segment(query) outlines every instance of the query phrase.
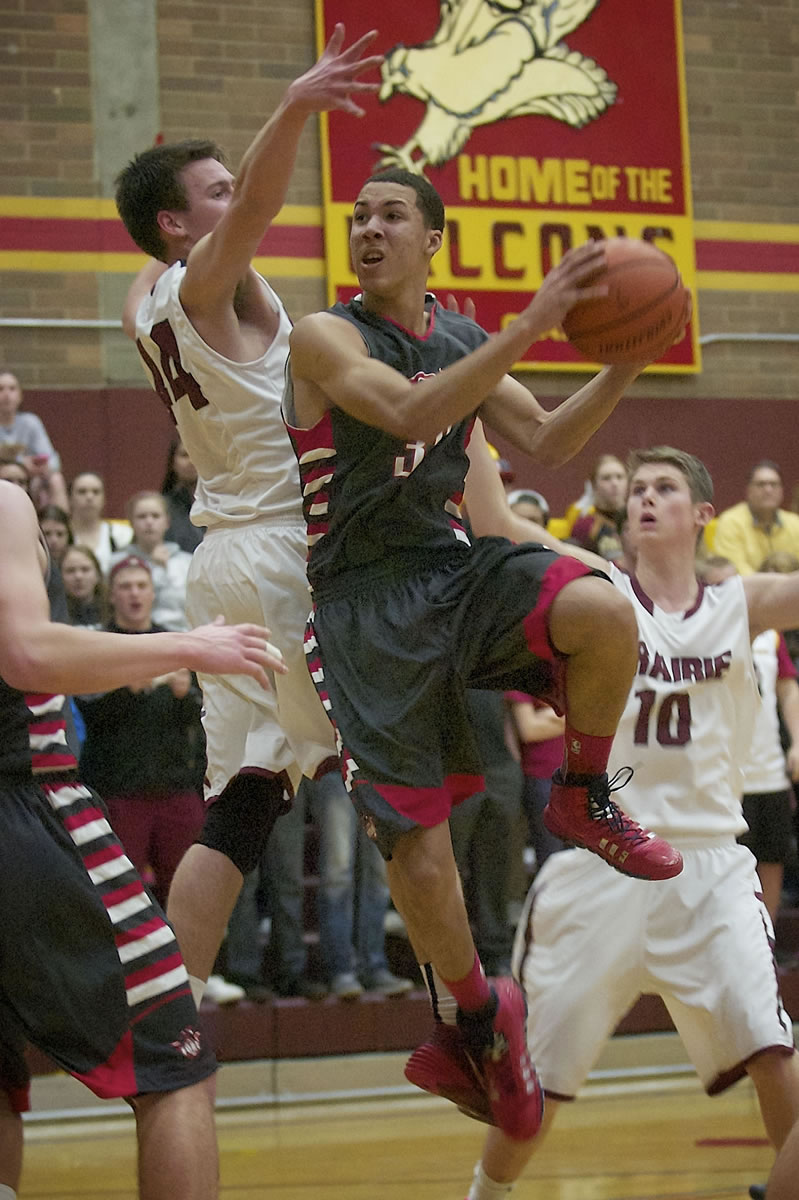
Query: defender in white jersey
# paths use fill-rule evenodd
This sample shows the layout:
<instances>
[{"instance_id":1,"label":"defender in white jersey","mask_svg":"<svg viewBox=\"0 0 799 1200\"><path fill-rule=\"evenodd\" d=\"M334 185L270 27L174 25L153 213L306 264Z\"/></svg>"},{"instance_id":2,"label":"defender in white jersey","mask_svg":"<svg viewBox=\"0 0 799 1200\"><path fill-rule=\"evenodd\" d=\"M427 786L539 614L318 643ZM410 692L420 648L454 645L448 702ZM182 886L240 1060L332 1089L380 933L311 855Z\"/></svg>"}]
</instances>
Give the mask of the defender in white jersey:
<instances>
[{"instance_id":1,"label":"defender in white jersey","mask_svg":"<svg viewBox=\"0 0 799 1200\"><path fill-rule=\"evenodd\" d=\"M318 63L290 85L280 106L247 149L235 180L213 142L193 141L154 147L140 155L120 174L116 204L131 236L154 260L138 276L127 298L123 321L127 333L135 340L156 392L170 411L199 476L191 520L208 528L188 575L187 612L192 622L224 614L228 621L253 620L268 625L290 668L268 696L238 679L202 677L208 757L207 816L200 842L189 850L173 880L168 906L199 1002L245 874L254 869L276 817L290 805L293 786L302 771L312 776L337 763L332 729L307 674L302 646L310 601L305 576L305 540L297 468L280 411L290 321L277 295L251 265L265 232L284 203L303 127L310 113L334 108L362 115L350 93L376 90L378 85L358 81L358 75L382 62L381 56L361 57L376 33L367 34L343 52L344 29L339 24Z\"/></svg>"},{"instance_id":2,"label":"defender in white jersey","mask_svg":"<svg viewBox=\"0 0 799 1200\"><path fill-rule=\"evenodd\" d=\"M610 767L632 763L634 776L618 771L617 786L624 786L624 806L633 818L668 838L684 855L683 874L654 886L606 872L583 850L569 850L550 857L530 889L517 934L513 963L529 998L528 1043L549 1099L542 1131L551 1125L559 1101L573 1099L617 1023L642 992L662 996L707 1091L716 1095L747 1072L754 1082L768 1134L778 1149L799 1117L799 1061L794 1053L791 1023L781 1003L772 952L773 930L761 897L752 854L735 840L745 827L741 807L741 773L759 702L750 641L764 629L794 627L799 621L799 576L751 575L706 588L695 578L695 540L712 515L712 483L703 465L692 456L667 446L632 455L628 524L638 552L634 578L608 565L613 582L633 603L639 627L639 667L613 747ZM538 1141L513 1142L495 1128L489 1133L468 1200L496 1200L510 1192ZM598 566L594 556L561 545L540 529L539 540Z\"/></svg>"}]
</instances>

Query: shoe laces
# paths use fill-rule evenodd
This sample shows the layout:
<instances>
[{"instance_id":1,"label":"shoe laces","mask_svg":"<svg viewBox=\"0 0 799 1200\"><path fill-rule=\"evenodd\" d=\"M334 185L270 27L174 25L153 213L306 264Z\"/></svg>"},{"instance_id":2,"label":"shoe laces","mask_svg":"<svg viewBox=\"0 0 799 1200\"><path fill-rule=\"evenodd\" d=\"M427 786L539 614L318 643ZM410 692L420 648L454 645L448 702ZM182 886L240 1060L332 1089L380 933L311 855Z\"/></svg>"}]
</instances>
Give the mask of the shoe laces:
<instances>
[{"instance_id":1,"label":"shoe laces","mask_svg":"<svg viewBox=\"0 0 799 1200\"><path fill-rule=\"evenodd\" d=\"M649 840L647 832L622 811L611 798L611 793L618 791L628 784L634 773L632 767L624 766L619 769L610 780L603 775L588 786L588 805L589 815L592 820L606 822L611 832L625 835L633 844Z\"/></svg>"}]
</instances>

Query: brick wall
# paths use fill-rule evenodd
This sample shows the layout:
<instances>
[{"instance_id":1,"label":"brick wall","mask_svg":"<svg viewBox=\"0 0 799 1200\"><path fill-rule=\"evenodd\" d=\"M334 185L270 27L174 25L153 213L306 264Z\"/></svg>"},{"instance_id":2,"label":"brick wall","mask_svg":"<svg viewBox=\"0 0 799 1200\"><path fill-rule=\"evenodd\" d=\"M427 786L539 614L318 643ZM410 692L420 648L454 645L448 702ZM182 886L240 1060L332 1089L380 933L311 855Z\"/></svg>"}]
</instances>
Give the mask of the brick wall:
<instances>
[{"instance_id":1,"label":"brick wall","mask_svg":"<svg viewBox=\"0 0 799 1200\"><path fill-rule=\"evenodd\" d=\"M799 75L799 0L684 0L683 15L695 218L753 222L765 226L799 224L799 161L794 151ZM161 120L161 132L167 140L201 132L220 140L234 164L291 79L314 58L313 0L238 0L222 5L193 0L163 0L157 6ZM0 0L0 52L4 57L0 88L0 113L6 195L38 197L90 197L98 194L94 154L88 0ZM796 345L722 343L704 348L704 372L692 377L649 377L638 381L630 394L647 398L737 397L789 399L796 397ZM120 345L123 373L109 378L103 347L123 340L118 333L2 329L2 356L32 390L103 386L115 380L137 382L140 377L133 352ZM97 277L93 274L0 271L0 316L101 316ZM799 331L799 290L728 292L706 290L698 296L701 333ZM304 135L288 202L313 205L321 203L317 126L311 120ZM325 305L324 285L321 279L274 279L293 315ZM575 379L567 375L537 374L522 377L540 397L556 399L573 390Z\"/></svg>"}]
</instances>

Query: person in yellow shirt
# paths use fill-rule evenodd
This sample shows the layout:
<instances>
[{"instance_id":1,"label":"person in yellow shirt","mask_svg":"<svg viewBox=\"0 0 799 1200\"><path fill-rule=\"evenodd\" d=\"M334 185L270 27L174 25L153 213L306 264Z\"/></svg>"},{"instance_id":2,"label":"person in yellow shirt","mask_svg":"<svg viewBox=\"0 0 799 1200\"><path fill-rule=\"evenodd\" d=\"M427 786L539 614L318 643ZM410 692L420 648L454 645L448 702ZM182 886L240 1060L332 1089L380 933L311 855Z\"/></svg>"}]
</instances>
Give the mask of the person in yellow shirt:
<instances>
[{"instance_id":1,"label":"person in yellow shirt","mask_svg":"<svg viewBox=\"0 0 799 1200\"><path fill-rule=\"evenodd\" d=\"M781 508L784 491L780 468L772 460L762 460L753 466L748 481L745 500L721 513L716 526L713 548L714 554L724 556L731 560L742 575L753 574L770 554L783 550L799 556L799 515Z\"/></svg>"}]
</instances>

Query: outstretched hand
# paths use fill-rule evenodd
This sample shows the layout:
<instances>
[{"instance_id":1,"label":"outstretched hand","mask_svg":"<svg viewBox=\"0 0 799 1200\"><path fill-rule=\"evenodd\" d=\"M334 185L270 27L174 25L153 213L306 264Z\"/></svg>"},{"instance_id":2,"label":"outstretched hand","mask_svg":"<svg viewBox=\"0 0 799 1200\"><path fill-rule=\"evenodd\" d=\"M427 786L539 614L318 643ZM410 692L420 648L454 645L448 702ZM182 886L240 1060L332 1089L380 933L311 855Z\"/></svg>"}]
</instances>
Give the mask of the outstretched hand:
<instances>
[{"instance_id":1,"label":"outstretched hand","mask_svg":"<svg viewBox=\"0 0 799 1200\"><path fill-rule=\"evenodd\" d=\"M285 674L288 669L279 650L268 639L270 630L253 624L226 625L221 615L211 624L196 628L187 635L191 641L191 659L185 664L196 672L208 674L243 674L251 676L267 691L270 687L267 671Z\"/></svg>"},{"instance_id":2,"label":"outstretched hand","mask_svg":"<svg viewBox=\"0 0 799 1200\"><path fill-rule=\"evenodd\" d=\"M342 50L345 34L343 23L337 23L324 51L314 66L292 83L287 91L290 100L312 111L340 110L362 117L365 111L350 97L352 92L360 93L377 92L380 86L379 82L372 83L359 81L357 77L366 71L379 67L385 59L383 55L361 56L377 36L377 30L371 30L356 41L347 50Z\"/></svg>"},{"instance_id":3,"label":"outstretched hand","mask_svg":"<svg viewBox=\"0 0 799 1200\"><path fill-rule=\"evenodd\" d=\"M561 327L563 319L578 301L606 296L608 292L608 284L600 280L592 282L605 266L605 251L602 241L590 241L580 246L568 250L558 265L550 270L526 310L529 315L535 317L535 326L543 331Z\"/></svg>"}]
</instances>

